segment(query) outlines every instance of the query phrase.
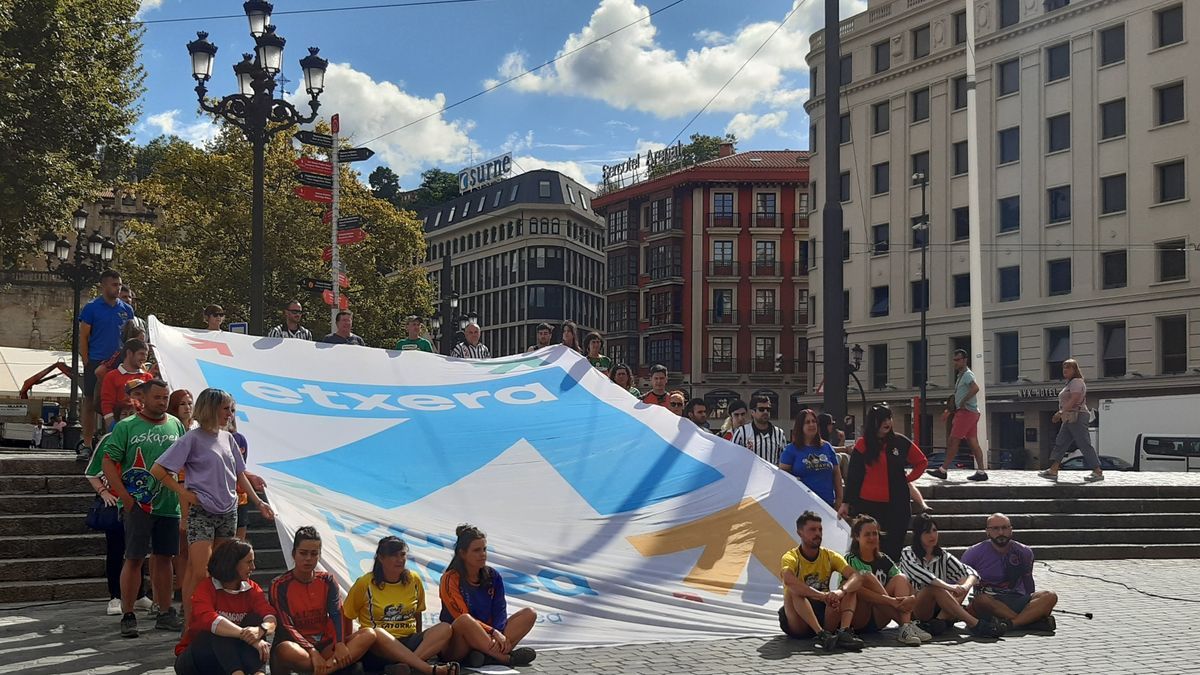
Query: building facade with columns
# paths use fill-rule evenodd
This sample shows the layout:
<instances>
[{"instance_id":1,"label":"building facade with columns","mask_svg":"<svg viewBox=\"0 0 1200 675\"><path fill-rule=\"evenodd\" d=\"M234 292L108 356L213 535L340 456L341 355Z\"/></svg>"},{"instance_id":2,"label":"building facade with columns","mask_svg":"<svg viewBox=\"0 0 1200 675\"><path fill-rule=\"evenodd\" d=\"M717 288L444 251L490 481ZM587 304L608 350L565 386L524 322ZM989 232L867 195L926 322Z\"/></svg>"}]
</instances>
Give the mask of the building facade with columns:
<instances>
[{"instance_id":1,"label":"building facade with columns","mask_svg":"<svg viewBox=\"0 0 1200 675\"><path fill-rule=\"evenodd\" d=\"M1063 359L1077 358L1088 383L1090 407L1100 399L1200 392L1200 234L1191 197L1199 194L1200 95L1189 85L1190 71L1200 60L1200 7L1174 0L974 0L976 10L981 246L988 426L992 450L1025 450L1031 466L1051 450ZM966 18L963 0L871 0L866 11L846 19L841 26L841 129L841 197L843 209L847 344L861 344L865 355L860 377L870 401L891 401L911 431L911 403L922 380L929 382L930 412L937 412L953 387L952 350L969 345L969 292L965 60ZM814 139L822 139L824 35L815 33L808 56L816 96L807 102ZM922 212L923 195L928 203L927 284L921 282ZM928 354L919 340L920 305L928 305ZM810 335L820 335L822 315L812 305ZM820 269L812 270L813 304L822 294ZM930 176L927 194L911 177L915 172ZM945 430L934 424L934 446L945 446ZM811 340L813 361L822 359L820 339ZM820 203L815 204L813 231L820 232ZM828 180L816 160L814 182Z\"/></svg>"}]
</instances>

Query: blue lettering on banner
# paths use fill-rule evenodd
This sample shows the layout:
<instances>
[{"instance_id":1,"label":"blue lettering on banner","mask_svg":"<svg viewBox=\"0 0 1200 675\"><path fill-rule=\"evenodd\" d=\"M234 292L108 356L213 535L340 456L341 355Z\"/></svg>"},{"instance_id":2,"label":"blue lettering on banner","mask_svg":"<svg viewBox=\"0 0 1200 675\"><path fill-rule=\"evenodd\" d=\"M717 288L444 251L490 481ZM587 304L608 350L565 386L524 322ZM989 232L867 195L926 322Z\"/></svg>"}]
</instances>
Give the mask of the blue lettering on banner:
<instances>
[{"instance_id":1,"label":"blue lettering on banner","mask_svg":"<svg viewBox=\"0 0 1200 675\"><path fill-rule=\"evenodd\" d=\"M543 368L497 379L451 385L401 386L312 381L241 370L214 363L198 361L208 385L232 392L241 407L341 419L392 419L397 423L374 435L309 457L269 463L268 467L319 486L385 508L402 507L454 483L484 467L520 440L526 440L595 511L604 516L636 510L705 487L723 477L716 469L684 453L633 416L602 401L560 368Z\"/></svg>"}]
</instances>

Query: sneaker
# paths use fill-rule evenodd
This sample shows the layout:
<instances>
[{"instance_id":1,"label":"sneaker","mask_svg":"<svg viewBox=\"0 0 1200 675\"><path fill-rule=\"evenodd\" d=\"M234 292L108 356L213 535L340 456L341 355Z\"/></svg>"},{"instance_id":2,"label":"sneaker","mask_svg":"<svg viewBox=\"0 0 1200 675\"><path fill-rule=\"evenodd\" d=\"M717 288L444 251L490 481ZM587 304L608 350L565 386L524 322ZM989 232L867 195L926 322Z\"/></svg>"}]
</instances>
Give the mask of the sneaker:
<instances>
[{"instance_id":1,"label":"sneaker","mask_svg":"<svg viewBox=\"0 0 1200 675\"><path fill-rule=\"evenodd\" d=\"M910 622L902 624L899 628L897 640L900 643L909 646L921 646L922 640L914 631L915 625Z\"/></svg>"},{"instance_id":2,"label":"sneaker","mask_svg":"<svg viewBox=\"0 0 1200 675\"><path fill-rule=\"evenodd\" d=\"M814 647L825 651L832 652L836 646L837 642L837 636L827 631L823 630L815 636Z\"/></svg>"},{"instance_id":3,"label":"sneaker","mask_svg":"<svg viewBox=\"0 0 1200 675\"><path fill-rule=\"evenodd\" d=\"M1105 477L1104 477L1103 473L1092 473L1084 478L1084 482L1090 483L1103 481Z\"/></svg>"},{"instance_id":4,"label":"sneaker","mask_svg":"<svg viewBox=\"0 0 1200 675\"><path fill-rule=\"evenodd\" d=\"M948 475L944 468L937 468L935 469L927 469L925 473L928 475L941 480L948 480Z\"/></svg>"},{"instance_id":5,"label":"sneaker","mask_svg":"<svg viewBox=\"0 0 1200 675\"><path fill-rule=\"evenodd\" d=\"M1004 635L1005 631L1004 625L998 623L991 619L980 619L975 627L968 629L975 637L989 638L998 638Z\"/></svg>"},{"instance_id":6,"label":"sneaker","mask_svg":"<svg viewBox=\"0 0 1200 675\"><path fill-rule=\"evenodd\" d=\"M76 461L89 461L92 455L92 448L86 445L81 443L76 450Z\"/></svg>"},{"instance_id":7,"label":"sneaker","mask_svg":"<svg viewBox=\"0 0 1200 675\"><path fill-rule=\"evenodd\" d=\"M917 622L911 622L910 625L913 633L923 642L928 642L932 640L933 636L932 634L923 630Z\"/></svg>"},{"instance_id":8,"label":"sneaker","mask_svg":"<svg viewBox=\"0 0 1200 675\"><path fill-rule=\"evenodd\" d=\"M1041 619L1026 625L1024 629L1034 631L1056 632L1056 621L1052 614Z\"/></svg>"},{"instance_id":9,"label":"sneaker","mask_svg":"<svg viewBox=\"0 0 1200 675\"><path fill-rule=\"evenodd\" d=\"M918 515L928 513L935 513L935 508L926 504L924 505L913 509L913 514Z\"/></svg>"},{"instance_id":10,"label":"sneaker","mask_svg":"<svg viewBox=\"0 0 1200 675\"><path fill-rule=\"evenodd\" d=\"M183 627L183 622L177 611L174 607L170 607L164 612L160 612L157 616L155 624L156 629L176 632L180 632Z\"/></svg>"},{"instance_id":11,"label":"sneaker","mask_svg":"<svg viewBox=\"0 0 1200 675\"><path fill-rule=\"evenodd\" d=\"M119 616L122 614L121 607L121 600L118 598L113 598L108 602L106 610L106 615L111 616Z\"/></svg>"},{"instance_id":12,"label":"sneaker","mask_svg":"<svg viewBox=\"0 0 1200 675\"><path fill-rule=\"evenodd\" d=\"M854 650L861 650L865 644L863 640L855 634L852 630L848 629L839 629L836 635L836 642L838 646Z\"/></svg>"},{"instance_id":13,"label":"sneaker","mask_svg":"<svg viewBox=\"0 0 1200 675\"><path fill-rule=\"evenodd\" d=\"M949 623L945 620L940 618L934 618L927 621L919 622L919 626L925 631L932 636L936 636L941 635L947 631L949 627Z\"/></svg>"},{"instance_id":14,"label":"sneaker","mask_svg":"<svg viewBox=\"0 0 1200 675\"><path fill-rule=\"evenodd\" d=\"M476 669L480 668L485 664L486 656L483 652L476 650L470 650L461 663L462 666L469 668Z\"/></svg>"},{"instance_id":15,"label":"sneaker","mask_svg":"<svg viewBox=\"0 0 1200 675\"><path fill-rule=\"evenodd\" d=\"M988 474L983 471L978 471L967 478L972 481L988 481Z\"/></svg>"},{"instance_id":16,"label":"sneaker","mask_svg":"<svg viewBox=\"0 0 1200 675\"><path fill-rule=\"evenodd\" d=\"M1049 480L1053 482L1057 482L1059 477L1057 472L1051 472L1048 470L1038 471L1037 475L1042 478Z\"/></svg>"},{"instance_id":17,"label":"sneaker","mask_svg":"<svg viewBox=\"0 0 1200 675\"><path fill-rule=\"evenodd\" d=\"M152 602L150 598L143 596L135 601L134 606L134 610L149 611L154 610L157 614L157 606Z\"/></svg>"},{"instance_id":18,"label":"sneaker","mask_svg":"<svg viewBox=\"0 0 1200 675\"><path fill-rule=\"evenodd\" d=\"M147 611L150 615L157 616L160 612L160 608L157 602L151 602L149 607Z\"/></svg>"},{"instance_id":19,"label":"sneaker","mask_svg":"<svg viewBox=\"0 0 1200 675\"><path fill-rule=\"evenodd\" d=\"M134 613L130 612L123 615L120 624L120 633L122 638L135 638L139 636L136 617Z\"/></svg>"},{"instance_id":20,"label":"sneaker","mask_svg":"<svg viewBox=\"0 0 1200 675\"><path fill-rule=\"evenodd\" d=\"M515 667L527 666L534 661L536 657L536 653L534 649L526 647L519 647L512 650L509 656L509 665Z\"/></svg>"}]
</instances>

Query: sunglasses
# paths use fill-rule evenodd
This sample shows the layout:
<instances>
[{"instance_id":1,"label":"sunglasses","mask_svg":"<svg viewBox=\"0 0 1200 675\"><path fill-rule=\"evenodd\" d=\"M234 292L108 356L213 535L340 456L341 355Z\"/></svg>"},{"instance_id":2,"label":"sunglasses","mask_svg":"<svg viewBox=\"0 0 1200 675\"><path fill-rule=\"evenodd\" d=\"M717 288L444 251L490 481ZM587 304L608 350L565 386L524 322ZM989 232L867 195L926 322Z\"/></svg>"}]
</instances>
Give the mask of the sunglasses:
<instances>
[{"instance_id":1,"label":"sunglasses","mask_svg":"<svg viewBox=\"0 0 1200 675\"><path fill-rule=\"evenodd\" d=\"M220 317L224 317L227 315L224 313L214 313L209 316Z\"/></svg>"},{"instance_id":2,"label":"sunglasses","mask_svg":"<svg viewBox=\"0 0 1200 675\"><path fill-rule=\"evenodd\" d=\"M669 403L669 407L676 408L680 408L684 407L684 403L675 402Z\"/></svg>"},{"instance_id":3,"label":"sunglasses","mask_svg":"<svg viewBox=\"0 0 1200 675\"><path fill-rule=\"evenodd\" d=\"M771 412L773 408L769 407L759 407L755 409L758 412Z\"/></svg>"},{"instance_id":4,"label":"sunglasses","mask_svg":"<svg viewBox=\"0 0 1200 675\"><path fill-rule=\"evenodd\" d=\"M304 314L303 310L287 309L287 313L291 314L302 315Z\"/></svg>"}]
</instances>

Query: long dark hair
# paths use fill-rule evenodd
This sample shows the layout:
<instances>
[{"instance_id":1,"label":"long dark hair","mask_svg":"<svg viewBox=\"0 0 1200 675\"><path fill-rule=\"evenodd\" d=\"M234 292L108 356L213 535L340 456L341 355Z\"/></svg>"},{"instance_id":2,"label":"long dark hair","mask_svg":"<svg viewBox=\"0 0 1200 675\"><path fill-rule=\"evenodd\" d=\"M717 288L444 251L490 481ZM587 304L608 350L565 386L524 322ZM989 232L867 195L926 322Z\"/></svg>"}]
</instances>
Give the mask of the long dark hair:
<instances>
[{"instance_id":1,"label":"long dark hair","mask_svg":"<svg viewBox=\"0 0 1200 675\"><path fill-rule=\"evenodd\" d=\"M823 413L818 416L818 432L822 440L832 443L836 441L835 433L836 429L832 415L827 413Z\"/></svg>"},{"instance_id":2,"label":"long dark hair","mask_svg":"<svg viewBox=\"0 0 1200 675\"><path fill-rule=\"evenodd\" d=\"M568 320L562 325L562 336L560 336L560 344L565 344L562 340L568 330L572 333L574 344L572 348L578 352L584 353L583 348L579 334L579 330L578 326L574 321Z\"/></svg>"},{"instance_id":3,"label":"long dark hair","mask_svg":"<svg viewBox=\"0 0 1200 675\"><path fill-rule=\"evenodd\" d=\"M236 538L231 538L223 542L213 550L207 566L207 571L211 577L222 583L231 583L238 580L237 564L253 550L251 545L247 542Z\"/></svg>"},{"instance_id":4,"label":"long dark hair","mask_svg":"<svg viewBox=\"0 0 1200 675\"><path fill-rule=\"evenodd\" d=\"M474 541L486 538L486 534L476 527L469 524L461 524L456 529L457 538L453 555L447 568L459 574L460 585L470 582L478 585L486 591L490 591L492 584L492 569L486 565L479 571L477 579L468 580L465 564L461 555L466 552ZM463 598L470 597L463 588Z\"/></svg>"},{"instance_id":5,"label":"long dark hair","mask_svg":"<svg viewBox=\"0 0 1200 675\"><path fill-rule=\"evenodd\" d=\"M634 379L632 369L626 363L617 363L610 369L609 376L610 380L616 383L615 377L618 371L624 370L628 376L629 380L628 384L624 386L626 390L634 386Z\"/></svg>"},{"instance_id":6,"label":"long dark hair","mask_svg":"<svg viewBox=\"0 0 1200 675\"><path fill-rule=\"evenodd\" d=\"M878 460L883 453L885 448L893 444L895 433L893 429L885 439L878 438L878 431L883 422L894 418L891 409L882 405L875 405L869 411L865 420L863 434L867 448L864 457L866 464L871 464Z\"/></svg>"},{"instance_id":7,"label":"long dark hair","mask_svg":"<svg viewBox=\"0 0 1200 675\"><path fill-rule=\"evenodd\" d=\"M372 581L380 589L384 588L386 581L380 557L395 555L399 553L408 553L408 544L397 536L386 536L379 541L373 563L372 573L373 577ZM411 578L411 571L406 567L402 572L399 582L406 585Z\"/></svg>"},{"instance_id":8,"label":"long dark hair","mask_svg":"<svg viewBox=\"0 0 1200 675\"><path fill-rule=\"evenodd\" d=\"M915 516L912 520L912 538L911 549L918 559L923 559L926 553L921 537L924 533L937 529L936 523L928 513L922 513ZM940 544L934 547L933 553L938 556L942 555L942 550Z\"/></svg>"},{"instance_id":9,"label":"long dark hair","mask_svg":"<svg viewBox=\"0 0 1200 675\"><path fill-rule=\"evenodd\" d=\"M868 514L862 514L855 519L852 523L850 547L850 553L856 556L861 556L861 553L858 539L864 527L869 524L875 524L878 528L878 521L872 516ZM880 530L881 537L884 533Z\"/></svg>"},{"instance_id":10,"label":"long dark hair","mask_svg":"<svg viewBox=\"0 0 1200 675\"><path fill-rule=\"evenodd\" d=\"M823 440L820 430L820 422L819 417L814 410L806 408L800 411L794 420L791 435L791 442L798 447L819 447ZM813 442L810 446L807 439L804 435L804 427L810 414L817 422L818 426L817 435Z\"/></svg>"}]
</instances>

